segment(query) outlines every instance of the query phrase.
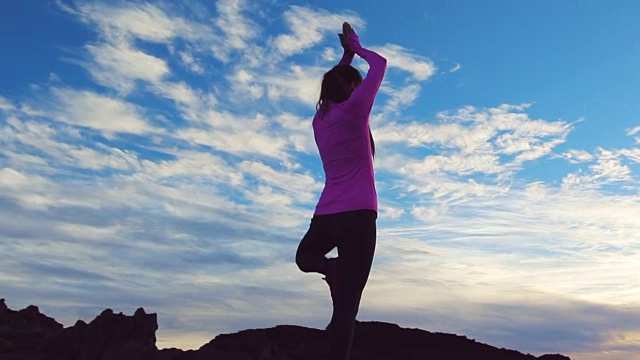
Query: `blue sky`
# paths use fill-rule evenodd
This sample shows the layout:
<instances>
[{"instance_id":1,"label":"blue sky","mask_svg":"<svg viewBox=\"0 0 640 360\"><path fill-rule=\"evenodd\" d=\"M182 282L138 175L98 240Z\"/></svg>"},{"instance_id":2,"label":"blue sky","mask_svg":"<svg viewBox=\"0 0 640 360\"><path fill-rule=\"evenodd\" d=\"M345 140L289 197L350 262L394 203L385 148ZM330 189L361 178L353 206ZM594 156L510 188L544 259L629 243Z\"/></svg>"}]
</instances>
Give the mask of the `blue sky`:
<instances>
[{"instance_id":1,"label":"blue sky","mask_svg":"<svg viewBox=\"0 0 640 360\"><path fill-rule=\"evenodd\" d=\"M358 318L465 335L490 344L536 354L561 352L577 359L632 359L640 350L639 256L640 248L640 101L638 2L477 1L325 2L248 1L106 2L60 0L10 2L0 14L0 190L0 292L12 309L34 304L68 326L79 318L90 320L106 307L131 314L139 306L159 314L158 346L197 348L219 333L288 323L321 328L330 317L330 297L321 277L298 272L292 257L307 227L324 180L310 126L322 74L340 59L341 51L336 35L343 21L352 22L364 45L386 56L390 64L370 121L378 150L375 162L380 206L377 254ZM354 64L366 73L366 63L358 59Z\"/></svg>"}]
</instances>

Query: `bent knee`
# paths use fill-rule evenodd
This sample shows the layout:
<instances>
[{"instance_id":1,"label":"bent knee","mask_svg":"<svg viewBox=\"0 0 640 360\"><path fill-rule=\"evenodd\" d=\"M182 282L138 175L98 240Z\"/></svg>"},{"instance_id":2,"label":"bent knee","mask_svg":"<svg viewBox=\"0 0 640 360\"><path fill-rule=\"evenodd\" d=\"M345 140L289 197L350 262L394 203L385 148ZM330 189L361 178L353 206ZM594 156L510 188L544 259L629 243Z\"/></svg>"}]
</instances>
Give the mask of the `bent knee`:
<instances>
[{"instance_id":1,"label":"bent knee","mask_svg":"<svg viewBox=\"0 0 640 360\"><path fill-rule=\"evenodd\" d=\"M309 254L305 253L305 252L298 249L295 260L298 267L302 272L312 272L313 270L311 265L310 264Z\"/></svg>"},{"instance_id":2,"label":"bent knee","mask_svg":"<svg viewBox=\"0 0 640 360\"><path fill-rule=\"evenodd\" d=\"M296 253L295 260L296 264L299 269L300 270L304 272L308 272L304 270L306 270L304 259L304 256L300 250L299 249Z\"/></svg>"}]
</instances>

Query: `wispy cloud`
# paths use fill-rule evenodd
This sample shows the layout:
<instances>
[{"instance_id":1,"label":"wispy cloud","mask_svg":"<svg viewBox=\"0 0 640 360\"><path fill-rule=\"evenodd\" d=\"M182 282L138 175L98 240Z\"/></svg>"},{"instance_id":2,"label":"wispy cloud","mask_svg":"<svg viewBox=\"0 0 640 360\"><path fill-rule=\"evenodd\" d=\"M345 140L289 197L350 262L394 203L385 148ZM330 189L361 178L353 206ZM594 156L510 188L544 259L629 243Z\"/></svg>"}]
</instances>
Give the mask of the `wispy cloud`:
<instances>
[{"instance_id":1,"label":"wispy cloud","mask_svg":"<svg viewBox=\"0 0 640 360\"><path fill-rule=\"evenodd\" d=\"M397 44L384 44L386 45L372 47L372 49L378 52L383 56L388 59L388 68L396 68L410 73L415 80L424 81L434 75L437 69L434 63L428 59L418 55L414 54L409 50Z\"/></svg>"},{"instance_id":2,"label":"wispy cloud","mask_svg":"<svg viewBox=\"0 0 640 360\"><path fill-rule=\"evenodd\" d=\"M639 126L628 130L627 135L631 136L640 133L640 126ZM640 144L640 137L635 137L635 140L637 144Z\"/></svg>"},{"instance_id":3,"label":"wispy cloud","mask_svg":"<svg viewBox=\"0 0 640 360\"><path fill-rule=\"evenodd\" d=\"M614 152L600 148L599 153L595 155L596 163L589 166L589 173L580 173L582 172L568 174L563 180L563 185L565 188L578 187L600 187L604 185L619 182L629 182L633 180L631 169L627 166L623 164L619 153ZM631 153L627 151L623 153Z\"/></svg>"},{"instance_id":4,"label":"wispy cloud","mask_svg":"<svg viewBox=\"0 0 640 360\"><path fill-rule=\"evenodd\" d=\"M626 149L623 149L619 150L619 154L625 157L634 163L640 163L640 148L630 148Z\"/></svg>"},{"instance_id":5,"label":"wispy cloud","mask_svg":"<svg viewBox=\"0 0 640 360\"><path fill-rule=\"evenodd\" d=\"M56 126L33 121L23 121L13 118L8 121L7 125L0 131L3 135L6 149L5 155L13 166L25 165L30 166L43 166L43 170L54 165L70 169L111 170L131 170L137 166L138 160L135 153L117 148L109 147L99 143L87 144L81 134L73 128Z\"/></svg>"},{"instance_id":6,"label":"wispy cloud","mask_svg":"<svg viewBox=\"0 0 640 360\"><path fill-rule=\"evenodd\" d=\"M577 150L573 149L566 152L561 155L564 158L569 162L573 164L577 164L592 161L594 157L588 152L583 150Z\"/></svg>"},{"instance_id":7,"label":"wispy cloud","mask_svg":"<svg viewBox=\"0 0 640 360\"><path fill-rule=\"evenodd\" d=\"M4 97L0 96L0 110L12 110L16 107L11 103L11 101Z\"/></svg>"},{"instance_id":8,"label":"wispy cloud","mask_svg":"<svg viewBox=\"0 0 640 360\"><path fill-rule=\"evenodd\" d=\"M188 51L183 51L179 52L180 59L181 59L183 63L188 69L197 74L203 74L204 72L204 68L194 56L192 52Z\"/></svg>"},{"instance_id":9,"label":"wispy cloud","mask_svg":"<svg viewBox=\"0 0 640 360\"><path fill-rule=\"evenodd\" d=\"M57 120L73 125L88 127L107 132L122 132L136 134L142 134L156 131L144 117L142 108L119 99L110 97L90 91L81 91L61 88L57 89L53 88L52 94L56 102L53 104L52 113Z\"/></svg>"},{"instance_id":10,"label":"wispy cloud","mask_svg":"<svg viewBox=\"0 0 640 360\"><path fill-rule=\"evenodd\" d=\"M260 29L254 21L247 17L242 15L242 11L246 5L246 1L242 0L221 0L216 5L219 15L214 21L218 29L224 33L226 38L225 44L233 49L243 49L247 47L247 42L259 35Z\"/></svg>"},{"instance_id":11,"label":"wispy cloud","mask_svg":"<svg viewBox=\"0 0 640 360\"><path fill-rule=\"evenodd\" d=\"M98 25L101 34L109 40L113 40L131 37L157 43L168 43L178 37L193 40L201 39L211 35L211 28L191 22L183 18L168 14L162 8L150 3L121 3L117 6L113 6L99 2L77 2L78 7L64 7L72 12L82 20L88 23L94 23Z\"/></svg>"},{"instance_id":12,"label":"wispy cloud","mask_svg":"<svg viewBox=\"0 0 640 360\"><path fill-rule=\"evenodd\" d=\"M413 104L418 97L421 89L420 85L416 84L407 85L399 88L395 88L386 83L384 83L379 91L391 97L387 102L383 110L383 117L386 118L390 116L398 114L400 111L408 106ZM371 121L376 125L376 121L382 117L378 116Z\"/></svg>"},{"instance_id":13,"label":"wispy cloud","mask_svg":"<svg viewBox=\"0 0 640 360\"><path fill-rule=\"evenodd\" d=\"M321 42L327 34L332 34L337 40L337 35L340 31L343 22L348 21L361 33L364 29L364 21L359 17L352 13L337 14L321 9L314 9L298 6L293 6L284 13L284 18L292 33L279 35L273 39L274 48L284 55L287 56L302 52Z\"/></svg>"},{"instance_id":14,"label":"wispy cloud","mask_svg":"<svg viewBox=\"0 0 640 360\"><path fill-rule=\"evenodd\" d=\"M523 111L530 105L520 106L504 105L496 108L486 109L465 108L452 113L442 113L438 115L441 123L415 122L406 124L392 123L381 127L378 131L378 141L385 143L392 143L408 147L423 147L422 158L403 159L403 166L384 167L389 170L402 173L416 180L423 179L429 174L444 172L464 176L476 173L495 174L511 177L513 172L521 169L523 163L537 159L550 154L555 147L563 143L571 129L571 124L560 121L551 122L539 119L532 119Z\"/></svg>"},{"instance_id":15,"label":"wispy cloud","mask_svg":"<svg viewBox=\"0 0 640 360\"><path fill-rule=\"evenodd\" d=\"M135 82L139 80L154 83L158 83L166 76L170 73L167 63L163 60L159 58L145 53L137 49L134 49L130 43L125 41L120 41L116 43L104 43L97 45L87 45L87 49L94 61L86 65L89 71L97 82L104 85L115 89L124 94L131 92L135 86Z\"/></svg>"},{"instance_id":16,"label":"wispy cloud","mask_svg":"<svg viewBox=\"0 0 640 360\"><path fill-rule=\"evenodd\" d=\"M267 95L269 99L277 101L283 98L293 99L313 107L317 101L320 87L320 80L325 69L318 67L304 67L294 65L277 74L270 74L263 77L261 82L264 84L267 90Z\"/></svg>"}]
</instances>

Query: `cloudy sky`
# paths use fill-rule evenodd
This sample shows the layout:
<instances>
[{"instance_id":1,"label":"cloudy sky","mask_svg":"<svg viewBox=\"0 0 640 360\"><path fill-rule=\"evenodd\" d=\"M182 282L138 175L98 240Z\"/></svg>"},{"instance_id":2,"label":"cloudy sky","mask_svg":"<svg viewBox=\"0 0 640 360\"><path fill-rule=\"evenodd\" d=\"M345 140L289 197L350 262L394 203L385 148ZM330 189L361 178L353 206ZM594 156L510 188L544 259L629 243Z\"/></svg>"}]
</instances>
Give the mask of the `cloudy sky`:
<instances>
[{"instance_id":1,"label":"cloudy sky","mask_svg":"<svg viewBox=\"0 0 640 360\"><path fill-rule=\"evenodd\" d=\"M130 314L139 306L159 314L158 347L198 348L217 334L287 323L323 328L331 315L328 288L319 275L303 274L294 264L295 249L307 228L324 179L310 124L322 76L342 55L337 35L346 20L360 33L363 45L387 57L389 68L370 119L378 150L375 162L380 206L377 253L358 319L386 321L433 331L456 333L488 343L538 355L560 352L578 359L632 359L640 350L640 71L640 28L637 24L640 1L405 1L401 2L246 0L138 2L65 0L29 0L6 3L0 13L0 278L0 294L14 310L33 304L68 327L80 318L89 321L106 308ZM368 65L358 58L353 64L365 73Z\"/></svg>"}]
</instances>

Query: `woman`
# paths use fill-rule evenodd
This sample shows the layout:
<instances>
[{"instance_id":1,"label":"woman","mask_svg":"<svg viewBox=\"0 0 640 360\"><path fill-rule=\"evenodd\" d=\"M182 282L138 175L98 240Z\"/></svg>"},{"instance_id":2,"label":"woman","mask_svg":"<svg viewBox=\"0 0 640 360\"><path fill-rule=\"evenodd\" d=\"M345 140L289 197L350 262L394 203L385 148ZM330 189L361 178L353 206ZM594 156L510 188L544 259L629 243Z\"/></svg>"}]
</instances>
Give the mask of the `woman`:
<instances>
[{"instance_id":1,"label":"woman","mask_svg":"<svg viewBox=\"0 0 640 360\"><path fill-rule=\"evenodd\" d=\"M327 329L331 337L332 347L332 359L347 360L350 354L356 317L362 293L368 278L374 254L376 238L377 198L374 179L373 160L375 148L370 130L369 119L374 101L386 70L386 59L374 52L362 47L356 34L348 23L343 23L343 32L339 34L344 53L341 62L324 75L316 114L313 120L314 137L321 157L325 174L325 185L317 205L308 231L301 241L296 254L296 263L303 272L315 272L323 274L330 288L333 305L333 315ZM356 53L370 65L364 80L358 70L350 65ZM335 258L328 259L326 255L335 247L339 255Z\"/></svg>"}]
</instances>

